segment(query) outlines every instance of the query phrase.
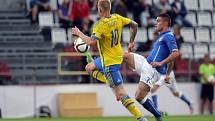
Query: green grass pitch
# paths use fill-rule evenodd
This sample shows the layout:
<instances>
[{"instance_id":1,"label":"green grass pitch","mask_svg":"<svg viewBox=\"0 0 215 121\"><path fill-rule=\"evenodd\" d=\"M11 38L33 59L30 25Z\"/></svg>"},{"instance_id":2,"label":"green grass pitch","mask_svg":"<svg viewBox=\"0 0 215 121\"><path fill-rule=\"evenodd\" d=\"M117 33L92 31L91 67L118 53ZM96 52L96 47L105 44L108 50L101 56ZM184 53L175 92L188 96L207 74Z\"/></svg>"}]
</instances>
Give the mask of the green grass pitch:
<instances>
[{"instance_id":1,"label":"green grass pitch","mask_svg":"<svg viewBox=\"0 0 215 121\"><path fill-rule=\"evenodd\" d=\"M136 121L136 120L130 117L109 117L105 118L39 118L29 119L31 118L27 119L0 119L0 121ZM211 116L207 115L209 116L169 116L165 118L164 117L164 121L215 121L215 115L209 115ZM155 121L155 119L151 117L148 117L149 121Z\"/></svg>"}]
</instances>

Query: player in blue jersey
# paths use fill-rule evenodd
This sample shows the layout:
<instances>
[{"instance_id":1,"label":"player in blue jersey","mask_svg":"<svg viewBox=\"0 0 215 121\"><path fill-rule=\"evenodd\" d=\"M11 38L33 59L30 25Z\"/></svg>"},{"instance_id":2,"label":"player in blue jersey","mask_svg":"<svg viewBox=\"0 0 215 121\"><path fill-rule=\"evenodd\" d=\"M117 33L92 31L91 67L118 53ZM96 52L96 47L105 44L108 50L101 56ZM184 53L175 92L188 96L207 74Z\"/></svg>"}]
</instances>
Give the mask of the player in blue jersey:
<instances>
[{"instance_id":1,"label":"player in blue jersey","mask_svg":"<svg viewBox=\"0 0 215 121\"><path fill-rule=\"evenodd\" d=\"M156 22L156 31L159 32L159 36L156 39L153 45L153 47L148 57L145 60L145 57L139 55L134 53L124 53L124 61L126 61L129 66L139 74L140 74L140 80L135 96L136 100L145 108L154 115L157 121L162 121L160 112L156 109L152 102L147 96L148 93L152 87L162 76L163 75L165 75L165 79L168 83L169 79L169 76L172 69L172 62L179 54L177 47L175 38L173 34L169 29L171 22L170 16L166 14L162 14L157 17Z\"/></svg>"}]
</instances>

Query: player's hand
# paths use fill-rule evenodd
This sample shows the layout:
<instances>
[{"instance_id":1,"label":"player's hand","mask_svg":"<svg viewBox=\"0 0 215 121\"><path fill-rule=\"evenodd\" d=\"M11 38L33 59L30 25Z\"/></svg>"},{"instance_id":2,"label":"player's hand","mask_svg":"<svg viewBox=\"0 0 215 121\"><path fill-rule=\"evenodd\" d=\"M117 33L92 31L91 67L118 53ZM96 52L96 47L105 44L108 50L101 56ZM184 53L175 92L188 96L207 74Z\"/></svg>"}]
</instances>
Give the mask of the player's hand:
<instances>
[{"instance_id":1,"label":"player's hand","mask_svg":"<svg viewBox=\"0 0 215 121\"><path fill-rule=\"evenodd\" d=\"M169 82L170 78L169 75L166 75L165 80L164 78L165 82L166 83L170 84L170 80Z\"/></svg>"},{"instance_id":2,"label":"player's hand","mask_svg":"<svg viewBox=\"0 0 215 121\"><path fill-rule=\"evenodd\" d=\"M135 46L133 42L131 43L129 43L128 48L128 52L133 52L134 50L134 46Z\"/></svg>"},{"instance_id":3,"label":"player's hand","mask_svg":"<svg viewBox=\"0 0 215 121\"><path fill-rule=\"evenodd\" d=\"M159 62L152 62L151 64L153 68L160 67L163 65Z\"/></svg>"},{"instance_id":4,"label":"player's hand","mask_svg":"<svg viewBox=\"0 0 215 121\"><path fill-rule=\"evenodd\" d=\"M72 34L75 35L79 36L80 32L80 31L76 26L72 28Z\"/></svg>"}]
</instances>

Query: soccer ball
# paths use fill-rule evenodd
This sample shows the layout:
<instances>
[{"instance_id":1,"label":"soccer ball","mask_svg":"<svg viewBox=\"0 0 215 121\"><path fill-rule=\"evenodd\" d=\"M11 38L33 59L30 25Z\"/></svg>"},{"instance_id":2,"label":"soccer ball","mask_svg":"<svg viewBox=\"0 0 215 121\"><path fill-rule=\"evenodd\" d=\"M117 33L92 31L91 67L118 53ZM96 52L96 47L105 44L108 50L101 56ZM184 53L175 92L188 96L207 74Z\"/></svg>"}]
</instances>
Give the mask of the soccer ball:
<instances>
[{"instance_id":1,"label":"soccer ball","mask_svg":"<svg viewBox=\"0 0 215 121\"><path fill-rule=\"evenodd\" d=\"M90 47L90 46L85 43L79 36L76 40L75 38L74 44L74 48L77 52L81 53L84 53L88 51Z\"/></svg>"}]
</instances>

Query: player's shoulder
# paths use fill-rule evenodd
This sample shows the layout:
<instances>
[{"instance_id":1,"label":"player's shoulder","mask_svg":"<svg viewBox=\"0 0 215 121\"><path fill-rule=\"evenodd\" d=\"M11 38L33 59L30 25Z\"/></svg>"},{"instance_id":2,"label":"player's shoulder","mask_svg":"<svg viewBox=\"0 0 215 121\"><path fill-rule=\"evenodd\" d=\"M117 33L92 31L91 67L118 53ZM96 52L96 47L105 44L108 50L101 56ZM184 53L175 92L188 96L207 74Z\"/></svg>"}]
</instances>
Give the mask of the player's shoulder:
<instances>
[{"instance_id":1,"label":"player's shoulder","mask_svg":"<svg viewBox=\"0 0 215 121\"><path fill-rule=\"evenodd\" d=\"M169 31L166 33L165 32L164 39L169 40L175 40L175 36L174 36L173 32Z\"/></svg>"},{"instance_id":2,"label":"player's shoulder","mask_svg":"<svg viewBox=\"0 0 215 121\"><path fill-rule=\"evenodd\" d=\"M93 28L98 28L96 27L102 26L103 22L103 20L102 22L103 18L101 18L95 22L93 26Z\"/></svg>"}]
</instances>

